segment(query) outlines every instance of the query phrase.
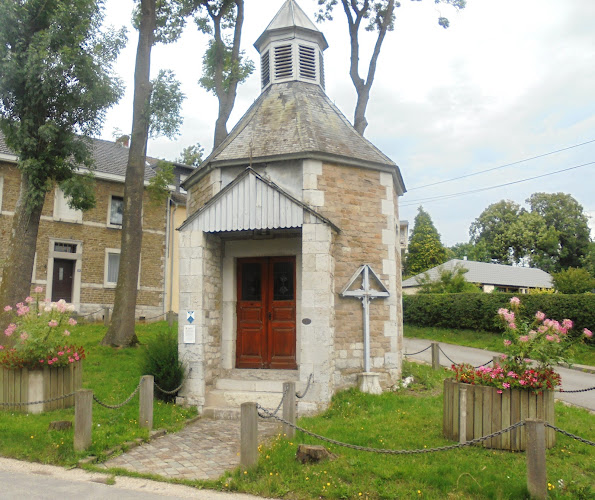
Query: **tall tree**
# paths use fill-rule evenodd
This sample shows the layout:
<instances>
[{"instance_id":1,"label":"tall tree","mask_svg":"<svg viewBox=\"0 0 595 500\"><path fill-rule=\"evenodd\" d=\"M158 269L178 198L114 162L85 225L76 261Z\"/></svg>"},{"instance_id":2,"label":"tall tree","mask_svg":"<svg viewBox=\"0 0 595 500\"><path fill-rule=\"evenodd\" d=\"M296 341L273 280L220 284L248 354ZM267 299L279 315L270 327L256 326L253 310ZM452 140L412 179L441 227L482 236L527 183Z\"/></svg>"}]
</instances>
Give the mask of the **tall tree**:
<instances>
[{"instance_id":1,"label":"tall tree","mask_svg":"<svg viewBox=\"0 0 595 500\"><path fill-rule=\"evenodd\" d=\"M550 272L557 272L573 267L580 267L589 250L590 241L590 230L588 224L588 218L580 204L569 194L559 193L535 193L525 201L529 204L532 213L539 215L542 219L548 231L548 238L538 240L536 252L532 257L532 261L535 266Z\"/></svg>"},{"instance_id":2,"label":"tall tree","mask_svg":"<svg viewBox=\"0 0 595 500\"><path fill-rule=\"evenodd\" d=\"M536 245L536 238L538 234L545 234L543 223L539 218L528 212L518 204L509 200L502 200L487 207L471 225L470 229L471 243L483 248L491 261L507 265L522 263Z\"/></svg>"},{"instance_id":3,"label":"tall tree","mask_svg":"<svg viewBox=\"0 0 595 500\"><path fill-rule=\"evenodd\" d=\"M204 148L198 142L197 144L189 146L183 149L176 161L177 161L186 165L198 167L202 163L204 152Z\"/></svg>"},{"instance_id":4,"label":"tall tree","mask_svg":"<svg viewBox=\"0 0 595 500\"><path fill-rule=\"evenodd\" d=\"M414 224L408 247L408 251L405 264L405 275L413 275L421 273L431 268L443 263L447 260L447 252L440 240L440 236L434 225L430 215L420 206L417 214L414 220Z\"/></svg>"},{"instance_id":5,"label":"tall tree","mask_svg":"<svg viewBox=\"0 0 595 500\"><path fill-rule=\"evenodd\" d=\"M10 243L2 276L0 304L14 304L29 294L40 218L46 194L58 182L70 199L71 208L88 209L93 205L92 187L87 178L75 175L79 166L92 167L92 151L87 137L100 131L106 109L117 102L122 92L120 81L112 74L113 64L125 40L125 32L100 31L104 2L96 0L25 0L13 1L1 0L0 5L0 125L7 144L19 157L17 166L21 174L21 187L13 218Z\"/></svg>"},{"instance_id":6,"label":"tall tree","mask_svg":"<svg viewBox=\"0 0 595 500\"><path fill-rule=\"evenodd\" d=\"M332 20L332 12L336 4L340 1L347 19L350 42L350 76L357 94L357 98L354 116L354 127L362 136L368 124L365 115L370 96L370 92L375 76L378 59L387 31L394 31L395 11L402 4L395 0L382 0L378 1L364 0L317 0L320 7L317 17L317 21ZM376 32L376 40L365 78L360 75L360 45L359 36L361 24L366 21L365 31ZM436 4L442 3L451 5L457 9L463 9L466 5L466 0L434 0ZM447 18L440 16L438 22L444 28L449 28L449 22Z\"/></svg>"},{"instance_id":7,"label":"tall tree","mask_svg":"<svg viewBox=\"0 0 595 500\"><path fill-rule=\"evenodd\" d=\"M214 137L214 149L228 136L227 124L235 103L238 85L244 82L254 69L254 63L245 57L240 47L241 43L241 35L244 18L244 0L190 0L193 10L196 14L195 21L200 31L213 36L203 58L203 74L198 83L208 91L212 92L217 98L219 103L218 116L216 121ZM231 37L226 32L233 30Z\"/></svg>"},{"instance_id":8,"label":"tall tree","mask_svg":"<svg viewBox=\"0 0 595 500\"><path fill-rule=\"evenodd\" d=\"M140 10L137 14L139 34L135 67L133 113L131 140L125 180L122 225L120 262L114 302L114 309L111 323L101 343L105 345L120 346L129 346L138 342L135 332L135 315L138 279L142 241L142 212L147 144L151 129L156 134L175 135L180 123L179 106L183 98L177 83L170 72L160 71L156 80L152 83L150 79L150 61L152 47L156 41L170 42L175 40L183 25L182 5L174 1L158 0L140 0Z\"/></svg>"}]
</instances>

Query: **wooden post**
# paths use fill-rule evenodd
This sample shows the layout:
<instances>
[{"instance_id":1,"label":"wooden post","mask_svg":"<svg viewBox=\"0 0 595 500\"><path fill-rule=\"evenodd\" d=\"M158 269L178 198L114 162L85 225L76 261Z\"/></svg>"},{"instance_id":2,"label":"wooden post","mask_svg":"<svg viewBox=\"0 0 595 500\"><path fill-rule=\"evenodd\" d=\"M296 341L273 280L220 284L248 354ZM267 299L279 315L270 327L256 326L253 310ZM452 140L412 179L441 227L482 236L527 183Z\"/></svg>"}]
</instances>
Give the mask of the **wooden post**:
<instances>
[{"instance_id":1,"label":"wooden post","mask_svg":"<svg viewBox=\"0 0 595 500\"><path fill-rule=\"evenodd\" d=\"M296 405L295 386L295 382L285 382L283 385L283 392L284 396L283 403L283 419L295 425L296 419ZM295 435L295 428L287 424L283 424L283 433L288 438L293 438Z\"/></svg>"},{"instance_id":2,"label":"wooden post","mask_svg":"<svg viewBox=\"0 0 595 500\"><path fill-rule=\"evenodd\" d=\"M432 364L433 369L435 370L439 370L440 368L439 342L431 342Z\"/></svg>"},{"instance_id":3,"label":"wooden post","mask_svg":"<svg viewBox=\"0 0 595 500\"><path fill-rule=\"evenodd\" d=\"M109 307L105 307L104 310L104 324L105 326L109 326L110 322L110 309Z\"/></svg>"},{"instance_id":4,"label":"wooden post","mask_svg":"<svg viewBox=\"0 0 595 500\"><path fill-rule=\"evenodd\" d=\"M527 433L527 448L526 452L527 468L527 486L530 497L540 500L547 498L546 456L545 427L543 421L535 419L526 419Z\"/></svg>"},{"instance_id":5,"label":"wooden post","mask_svg":"<svg viewBox=\"0 0 595 500\"><path fill-rule=\"evenodd\" d=\"M241 445L240 462L241 466L246 468L254 466L258 461L258 433L257 422L258 416L256 403L251 402L241 404Z\"/></svg>"},{"instance_id":6,"label":"wooden post","mask_svg":"<svg viewBox=\"0 0 595 500\"><path fill-rule=\"evenodd\" d=\"M93 391L86 389L78 389L75 394L75 411L74 434L74 451L83 451L89 448L92 442L92 413Z\"/></svg>"},{"instance_id":7,"label":"wooden post","mask_svg":"<svg viewBox=\"0 0 595 500\"><path fill-rule=\"evenodd\" d=\"M467 388L462 386L461 385L459 393L459 442L462 444L467 441L466 437L467 431Z\"/></svg>"},{"instance_id":8,"label":"wooden post","mask_svg":"<svg viewBox=\"0 0 595 500\"><path fill-rule=\"evenodd\" d=\"M154 384L154 376L150 375L145 375L141 377L139 393L139 424L141 428L147 428L151 431L153 424L153 406Z\"/></svg>"},{"instance_id":9,"label":"wooden post","mask_svg":"<svg viewBox=\"0 0 595 500\"><path fill-rule=\"evenodd\" d=\"M166 313L166 317L168 322L168 325L171 329L173 326L174 322L177 318L177 314L173 311L172 312L171 310Z\"/></svg>"}]
</instances>

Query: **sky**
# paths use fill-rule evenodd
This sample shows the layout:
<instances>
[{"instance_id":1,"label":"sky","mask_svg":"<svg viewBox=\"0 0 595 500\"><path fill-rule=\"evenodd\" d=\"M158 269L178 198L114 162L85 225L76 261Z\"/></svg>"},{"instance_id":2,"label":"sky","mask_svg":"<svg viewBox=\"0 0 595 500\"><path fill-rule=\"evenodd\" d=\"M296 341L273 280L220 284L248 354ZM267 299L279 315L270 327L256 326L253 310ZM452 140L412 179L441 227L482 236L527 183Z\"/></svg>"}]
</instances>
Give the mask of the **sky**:
<instances>
[{"instance_id":1,"label":"sky","mask_svg":"<svg viewBox=\"0 0 595 500\"><path fill-rule=\"evenodd\" d=\"M595 19L595 2L587 0L468 0L466 8L458 12L449 6L435 4L433 0L412 1L402 0L393 32L388 33L384 41L366 115L369 124L364 136L399 165L408 192L400 199L400 218L413 222L420 203L431 216L445 246L469 241L469 225L491 204L506 198L526 207L525 201L533 192L569 193L584 207L595 237L595 31L591 22ZM154 46L151 60L153 76L161 69L172 69L182 84L184 122L177 140L150 139L148 150L149 155L174 161L185 147L199 142L208 154L212 147L218 100L198 85L207 38L199 34L193 22L188 23L178 43ZM326 93L352 123L357 94L349 77L349 40L345 15L338 5L333 21L317 25L330 43L325 55ZM116 72L126 83L126 95L108 114L101 138L112 141L115 129L128 134L131 128L134 63L138 34L129 26L133 0L106 0L106 24L129 27L129 40L116 65ZM230 131L260 93L258 54L252 45L280 8L285 0L245 0L245 17L241 46L255 63L256 71L238 90L234 111L227 125ZM370 34L362 34L360 62L365 71L375 38ZM312 21L317 10L317 0L296 0ZM440 16L449 18L451 27L445 30L437 24Z\"/></svg>"}]
</instances>

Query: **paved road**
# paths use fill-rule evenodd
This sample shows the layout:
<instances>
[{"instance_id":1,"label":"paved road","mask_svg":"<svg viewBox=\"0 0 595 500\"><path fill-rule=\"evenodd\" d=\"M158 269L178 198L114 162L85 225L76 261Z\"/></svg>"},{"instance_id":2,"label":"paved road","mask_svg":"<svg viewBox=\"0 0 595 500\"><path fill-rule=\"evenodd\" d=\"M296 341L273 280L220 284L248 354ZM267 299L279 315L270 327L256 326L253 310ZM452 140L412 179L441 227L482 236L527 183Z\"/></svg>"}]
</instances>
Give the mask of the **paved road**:
<instances>
[{"instance_id":1,"label":"paved road","mask_svg":"<svg viewBox=\"0 0 595 500\"><path fill-rule=\"evenodd\" d=\"M109 476L105 474L87 472L80 469L67 470L59 467L19 461L0 457L0 482L1 486L0 497L4 500L53 500L57 499L66 500L103 500L107 499L128 500L161 500L169 498L203 500L253 500L259 498L250 495L233 493L226 493L209 490L200 490L189 487L129 477L115 477L115 484L111 485L105 484Z\"/></svg>"},{"instance_id":2,"label":"paved road","mask_svg":"<svg viewBox=\"0 0 595 500\"><path fill-rule=\"evenodd\" d=\"M444 343L439 343L442 350L445 354L440 353L440 365L449 367L452 363L446 356L456 363L469 363L478 366L490 360L499 353L490 351ZM595 387L595 373L586 373L578 370L559 367L557 370L562 378L562 388L567 391ZM595 412L595 390L581 393L569 393L559 392L554 396L558 399L590 410ZM414 353L427 347L432 342L426 339L404 338L404 353ZM418 355L405 357L431 363L431 350L428 350Z\"/></svg>"}]
</instances>

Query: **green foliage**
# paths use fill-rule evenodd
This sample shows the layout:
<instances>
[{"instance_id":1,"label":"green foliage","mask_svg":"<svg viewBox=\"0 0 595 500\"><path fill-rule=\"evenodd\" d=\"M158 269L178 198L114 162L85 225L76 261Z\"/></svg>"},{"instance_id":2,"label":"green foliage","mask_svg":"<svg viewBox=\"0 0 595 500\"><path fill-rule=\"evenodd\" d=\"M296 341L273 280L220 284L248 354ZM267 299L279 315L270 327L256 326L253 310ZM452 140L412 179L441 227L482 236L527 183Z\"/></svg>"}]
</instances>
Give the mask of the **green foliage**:
<instances>
[{"instance_id":1,"label":"green foliage","mask_svg":"<svg viewBox=\"0 0 595 500\"><path fill-rule=\"evenodd\" d=\"M73 176L67 179L60 184L60 188L64 193L68 199L68 203L71 208L83 210L83 211L88 210L94 207L96 203L95 192L95 176L91 173L86 173Z\"/></svg>"},{"instance_id":2,"label":"green foliage","mask_svg":"<svg viewBox=\"0 0 595 500\"><path fill-rule=\"evenodd\" d=\"M181 114L181 107L185 96L181 90L181 84L175 77L172 71L168 70L160 70L156 79L152 81L152 88L150 106L150 129L149 133L150 137L165 136L170 139L174 139L179 133L179 129L184 120Z\"/></svg>"},{"instance_id":3,"label":"green foliage","mask_svg":"<svg viewBox=\"0 0 595 500\"><path fill-rule=\"evenodd\" d=\"M166 391L171 391L180 386L184 380L185 372L184 366L180 361L178 355L178 345L177 334L171 330L164 330L151 339L143 353L142 366L141 370L143 374L150 375L154 375L154 383ZM175 394L171 395L166 394L156 388L155 396L164 401L169 402L175 400Z\"/></svg>"},{"instance_id":4,"label":"green foliage","mask_svg":"<svg viewBox=\"0 0 595 500\"><path fill-rule=\"evenodd\" d=\"M113 64L125 42L125 31L101 30L103 15L101 2L94 0L78 0L70 2L30 0L26 2L0 2L0 125L8 146L19 155L18 167L30 179L27 200L28 210L43 203L46 193L54 181L60 183L70 178L80 165L91 166L91 150L84 136L99 132L106 110L118 100L123 92L121 82L113 74Z\"/></svg>"},{"instance_id":5,"label":"green foliage","mask_svg":"<svg viewBox=\"0 0 595 500\"><path fill-rule=\"evenodd\" d=\"M198 142L197 144L189 146L183 149L180 155L176 161L186 165L198 167L203 161L204 149Z\"/></svg>"},{"instance_id":6,"label":"green foliage","mask_svg":"<svg viewBox=\"0 0 595 500\"><path fill-rule=\"evenodd\" d=\"M570 195L562 193L535 193L526 201L530 207L530 212L513 201L503 200L488 206L470 226L471 243L477 247L475 260L492 261L504 264L527 262L533 267L537 267L548 272L554 272L573 267L580 267L585 261L585 257L589 251L590 235L586 216L581 205Z\"/></svg>"},{"instance_id":7,"label":"green foliage","mask_svg":"<svg viewBox=\"0 0 595 500\"><path fill-rule=\"evenodd\" d=\"M481 293L480 289L477 285L467 282L464 275L469 270L457 264L452 270L440 269L440 278L433 282L427 272L416 280L420 286L418 293Z\"/></svg>"},{"instance_id":8,"label":"green foliage","mask_svg":"<svg viewBox=\"0 0 595 500\"><path fill-rule=\"evenodd\" d=\"M217 96L217 77L215 69L217 64L218 58L222 58L223 64L223 69L222 88L225 93L229 92L231 82L236 81L242 84L253 72L255 67L253 61L246 59L244 51L240 51L238 59L234 61L233 54L233 47L228 43L223 43L219 44L214 40L210 40L209 45L203 57L203 75L199 80L199 84L205 89Z\"/></svg>"},{"instance_id":9,"label":"green foliage","mask_svg":"<svg viewBox=\"0 0 595 500\"><path fill-rule=\"evenodd\" d=\"M416 215L413 228L410 239L405 265L405 275L412 275L418 274L438 265L444 263L447 259L447 253L445 248L440 241L440 236L435 227L429 214L420 206Z\"/></svg>"},{"instance_id":10,"label":"green foliage","mask_svg":"<svg viewBox=\"0 0 595 500\"><path fill-rule=\"evenodd\" d=\"M164 202L167 198L169 194L169 186L174 182L174 165L163 160L160 160L154 170L156 174L149 180L149 184L147 187L147 192L152 203L158 205Z\"/></svg>"},{"instance_id":11,"label":"green foliage","mask_svg":"<svg viewBox=\"0 0 595 500\"><path fill-rule=\"evenodd\" d=\"M537 250L531 259L535 266L550 272L558 271L573 267L579 267L583 258L587 254L590 241L590 230L588 226L588 218L582 207L570 194L560 193L534 193L526 202L531 206L531 212L540 216L543 221L549 235L547 240L538 240Z\"/></svg>"},{"instance_id":12,"label":"green foliage","mask_svg":"<svg viewBox=\"0 0 595 500\"><path fill-rule=\"evenodd\" d=\"M591 241L588 246L587 251L581 262L581 266L585 269L595 278L595 242Z\"/></svg>"},{"instance_id":13,"label":"green foliage","mask_svg":"<svg viewBox=\"0 0 595 500\"><path fill-rule=\"evenodd\" d=\"M508 306L510 298L515 295L509 293L481 294L464 294L438 294L404 295L403 300L404 322L411 325L458 329L471 329L496 332L502 332L502 327L493 312ZM541 311L551 318L570 318L574 324L574 331L581 332L586 328L592 331L595 329L595 295L591 294L568 295L558 294L530 294L523 297L523 307L522 318L531 319L537 311Z\"/></svg>"},{"instance_id":14,"label":"green foliage","mask_svg":"<svg viewBox=\"0 0 595 500\"><path fill-rule=\"evenodd\" d=\"M186 1L174 0L155 0L156 28L154 33L155 43L173 43L179 38L185 26L188 13L188 6ZM140 0L134 8L132 19L132 25L139 31L141 14Z\"/></svg>"},{"instance_id":15,"label":"green foliage","mask_svg":"<svg viewBox=\"0 0 595 500\"><path fill-rule=\"evenodd\" d=\"M558 273L553 273L553 281L555 289L561 293L568 294L579 294L587 292L593 292L595 289L595 278L585 269L571 267Z\"/></svg>"},{"instance_id":16,"label":"green foliage","mask_svg":"<svg viewBox=\"0 0 595 500\"><path fill-rule=\"evenodd\" d=\"M458 243L447 249L448 258L451 259L468 260L478 262L491 262L486 246L482 241L477 244L469 243Z\"/></svg>"}]
</instances>

